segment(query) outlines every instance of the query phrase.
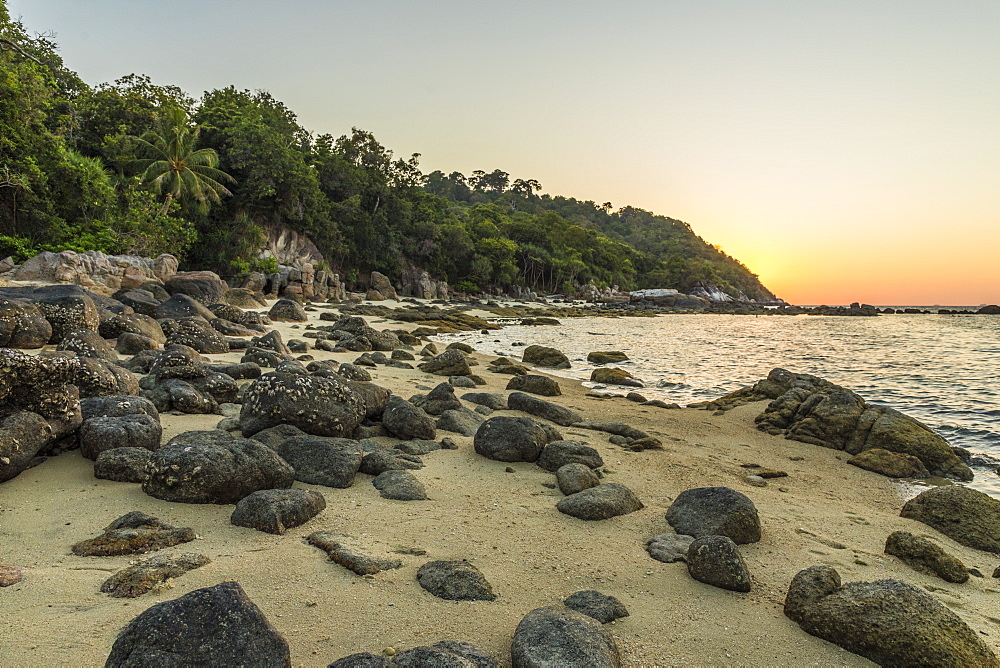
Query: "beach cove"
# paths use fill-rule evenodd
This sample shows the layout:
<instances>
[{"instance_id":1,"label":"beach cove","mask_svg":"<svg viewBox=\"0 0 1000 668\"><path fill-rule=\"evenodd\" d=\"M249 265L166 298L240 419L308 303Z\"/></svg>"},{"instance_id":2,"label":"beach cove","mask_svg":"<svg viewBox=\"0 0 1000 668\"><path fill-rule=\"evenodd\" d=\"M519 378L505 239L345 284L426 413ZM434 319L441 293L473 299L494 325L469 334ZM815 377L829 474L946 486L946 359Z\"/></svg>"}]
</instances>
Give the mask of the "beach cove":
<instances>
[{"instance_id":1,"label":"beach cove","mask_svg":"<svg viewBox=\"0 0 1000 668\"><path fill-rule=\"evenodd\" d=\"M425 467L412 472L426 487L427 500L403 502L382 498L363 473L345 490L296 482L293 487L323 494L327 509L279 537L230 524L233 505L173 503L144 494L139 484L94 479L93 464L74 449L52 457L0 485L0 520L6 548L2 561L23 568L24 580L0 591L5 600L0 621L10 631L0 651L3 665L103 664L120 629L148 607L227 580L236 580L289 645L292 665L321 666L356 652L396 652L446 639L473 643L502 665L510 665L511 638L524 614L541 606L554 606L576 591L593 589L618 598L630 614L607 625L626 667L722 664L871 665L864 658L806 633L782 612L790 581L803 569L821 564L835 568L844 582L897 578L915 585L957 613L995 653L998 649L996 555L959 544L922 523L899 517L901 506L915 491L883 476L846 464L847 453L769 435L754 428L754 419L766 405L762 401L719 413L691 408L670 410L597 394L579 381L532 369L557 381L562 394L542 399L581 414L587 421L630 424L662 442L662 448L633 451L611 442L607 433L558 425L561 435L596 449L603 460L601 483L624 484L643 504L636 512L590 522L557 511L562 496L551 473L530 462L497 462L474 452L473 437L442 431L458 448L431 451L421 457ZM748 593L734 593L693 580L683 562L662 564L644 549L650 537L673 532L664 515L685 489L727 486L751 498L760 516L761 541L739 546L753 581ZM72 553L69 546L97 535L116 518L135 509L173 526L194 528L198 539L160 552L199 552L212 561L132 600L100 594L102 582L141 556L81 557ZM887 536L896 530L925 535L983 575L957 585L917 571L884 551ZM419 587L415 573L427 561L466 559L487 578L496 596L494 601L445 601ZM402 567L362 577L333 562L304 538L319 530L346 535L360 550L399 557ZM448 378L379 363L367 368L374 382L403 398L429 391ZM163 443L185 431L214 429L224 416L181 414L162 412ZM468 391L505 394L510 375L487 371L495 356L472 352L473 369L486 383ZM336 308L309 308L308 323L273 323L282 340L301 339L307 325L330 324L318 318ZM316 361L354 362L360 353L310 350ZM787 472L759 487L747 481L748 470ZM416 329L416 325L369 317L368 324L377 329ZM213 363L239 364L243 350L209 355ZM524 412L496 410L487 417L524 416ZM387 446L399 439L375 437Z\"/></svg>"}]
</instances>

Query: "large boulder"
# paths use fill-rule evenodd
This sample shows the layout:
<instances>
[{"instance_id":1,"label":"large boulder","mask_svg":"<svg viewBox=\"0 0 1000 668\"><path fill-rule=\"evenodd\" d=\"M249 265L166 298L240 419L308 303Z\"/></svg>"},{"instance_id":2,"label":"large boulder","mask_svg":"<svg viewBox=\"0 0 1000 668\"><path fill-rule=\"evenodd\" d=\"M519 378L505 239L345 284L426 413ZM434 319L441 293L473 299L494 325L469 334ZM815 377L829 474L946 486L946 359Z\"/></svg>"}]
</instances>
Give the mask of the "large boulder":
<instances>
[{"instance_id":1,"label":"large boulder","mask_svg":"<svg viewBox=\"0 0 1000 668\"><path fill-rule=\"evenodd\" d=\"M393 395L388 397L385 409L382 416L382 424L390 433L404 440L414 439L431 440L436 439L436 430L434 421L422 410L399 396Z\"/></svg>"},{"instance_id":2,"label":"large boulder","mask_svg":"<svg viewBox=\"0 0 1000 668\"><path fill-rule=\"evenodd\" d=\"M296 301L289 299L280 299L273 305L268 313L269 318L273 321L278 322L306 322L308 317L302 306Z\"/></svg>"},{"instance_id":3,"label":"large boulder","mask_svg":"<svg viewBox=\"0 0 1000 668\"><path fill-rule=\"evenodd\" d=\"M622 664L615 638L599 621L564 606L550 606L535 609L523 617L515 630L511 650L512 668L551 668L560 667L619 668Z\"/></svg>"},{"instance_id":4,"label":"large boulder","mask_svg":"<svg viewBox=\"0 0 1000 668\"><path fill-rule=\"evenodd\" d=\"M224 336L201 317L186 317L176 320L165 319L160 321L163 332L168 342L174 344L186 345L201 353L209 354L229 352L229 344Z\"/></svg>"},{"instance_id":5,"label":"large boulder","mask_svg":"<svg viewBox=\"0 0 1000 668\"><path fill-rule=\"evenodd\" d=\"M674 500L667 512L666 519L678 534L690 535L696 538L714 535L727 536L738 544L754 543L760 540L760 524L756 507L750 499L738 491L725 487L706 487L685 490Z\"/></svg>"},{"instance_id":6,"label":"large boulder","mask_svg":"<svg viewBox=\"0 0 1000 668\"><path fill-rule=\"evenodd\" d=\"M376 271L371 272L371 288L380 293L385 299L389 299L399 301L399 297L387 276Z\"/></svg>"},{"instance_id":7,"label":"large boulder","mask_svg":"<svg viewBox=\"0 0 1000 668\"><path fill-rule=\"evenodd\" d=\"M52 327L52 334L48 343L56 344L60 343L66 334L77 329L82 329L98 331L100 320L97 307L88 294L69 294L61 295L57 293L51 296L44 296L36 299L36 306Z\"/></svg>"},{"instance_id":8,"label":"large boulder","mask_svg":"<svg viewBox=\"0 0 1000 668\"><path fill-rule=\"evenodd\" d=\"M952 451L948 442L924 424L891 408L870 404L852 391L809 374L795 374L782 369L773 369L765 379L707 404L707 407L724 409L754 401L771 400L763 413L756 417L758 428L771 434L784 436L789 439L845 451L853 455L869 449L877 448L918 457L931 475L972 481L972 470Z\"/></svg>"},{"instance_id":9,"label":"large boulder","mask_svg":"<svg viewBox=\"0 0 1000 668\"><path fill-rule=\"evenodd\" d=\"M35 349L40 348L47 344L52 337L52 326L42 314L36 305L29 302L16 301L0 297L0 347L20 349Z\"/></svg>"},{"instance_id":10,"label":"large boulder","mask_svg":"<svg viewBox=\"0 0 1000 668\"><path fill-rule=\"evenodd\" d=\"M838 572L829 566L814 566L799 572L792 580L784 605L785 614L807 632L885 666L970 666L997 668L1000 662L974 631L957 615L928 593L901 581L892 579L842 584Z\"/></svg>"},{"instance_id":11,"label":"large boulder","mask_svg":"<svg viewBox=\"0 0 1000 668\"><path fill-rule=\"evenodd\" d=\"M172 295L168 300L161 303L155 308L154 317L158 319L178 319L187 317L198 316L202 318L207 322L215 317L213 313L204 305L187 295L180 293Z\"/></svg>"},{"instance_id":12,"label":"large boulder","mask_svg":"<svg viewBox=\"0 0 1000 668\"><path fill-rule=\"evenodd\" d=\"M261 430L281 424L289 424L298 427L307 433L322 436L349 437L365 416L366 406L358 395L347 383L330 378L275 372L262 375L248 386L244 393L240 421L244 436L251 436Z\"/></svg>"},{"instance_id":13,"label":"large boulder","mask_svg":"<svg viewBox=\"0 0 1000 668\"><path fill-rule=\"evenodd\" d=\"M216 274L210 271L189 271L177 273L165 282L165 287L170 294L185 294L205 305L219 303L230 287Z\"/></svg>"},{"instance_id":14,"label":"large boulder","mask_svg":"<svg viewBox=\"0 0 1000 668\"><path fill-rule=\"evenodd\" d=\"M248 668L278 668L292 666L287 641L268 621L260 610L247 596L238 583L231 581L193 591L180 598L153 605L130 622L118 635L106 663L106 668L126 668L142 666L242 666Z\"/></svg>"},{"instance_id":15,"label":"large boulder","mask_svg":"<svg viewBox=\"0 0 1000 668\"><path fill-rule=\"evenodd\" d=\"M962 486L932 487L909 501L902 507L901 517L917 520L932 527L961 544L1000 555L1000 501L982 492Z\"/></svg>"},{"instance_id":16,"label":"large boulder","mask_svg":"<svg viewBox=\"0 0 1000 668\"><path fill-rule=\"evenodd\" d=\"M176 437L154 453L147 470L148 476L143 484L143 492L168 502L232 504L260 489L282 489L290 487L294 479L294 470L272 450L260 442L249 439L238 439L223 431L187 432Z\"/></svg>"},{"instance_id":17,"label":"large boulder","mask_svg":"<svg viewBox=\"0 0 1000 668\"><path fill-rule=\"evenodd\" d=\"M561 435L530 418L499 416L485 420L474 435L474 449L479 454L493 460L507 462L536 462L544 446L554 440L561 440Z\"/></svg>"}]
</instances>

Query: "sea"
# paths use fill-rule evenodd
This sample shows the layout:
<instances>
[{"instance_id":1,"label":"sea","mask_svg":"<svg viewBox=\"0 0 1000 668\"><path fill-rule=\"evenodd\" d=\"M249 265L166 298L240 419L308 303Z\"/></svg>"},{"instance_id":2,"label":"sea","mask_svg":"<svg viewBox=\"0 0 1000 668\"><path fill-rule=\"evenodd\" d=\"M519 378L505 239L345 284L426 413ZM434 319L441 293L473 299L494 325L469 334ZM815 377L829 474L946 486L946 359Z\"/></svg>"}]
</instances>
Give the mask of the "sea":
<instances>
[{"instance_id":1,"label":"sea","mask_svg":"<svg viewBox=\"0 0 1000 668\"><path fill-rule=\"evenodd\" d=\"M468 332L440 337L440 341L464 341L480 352L520 360L525 345L539 344L558 348L570 358L572 369L545 372L580 380L604 393L638 391L646 397L684 405L719 397L765 377L774 368L816 375L852 390L871 403L892 407L918 419L955 445L1000 459L1000 315L968 314L888 314L875 317L679 314L650 317L603 317L563 318L559 326L508 325L487 334ZM588 381L595 366L586 361L588 352L614 350L625 352L630 360L617 365L646 383L642 390L596 385ZM1000 499L1000 474L977 468L971 486ZM971 311L975 307L946 307ZM937 311L938 306L918 308Z\"/></svg>"}]
</instances>

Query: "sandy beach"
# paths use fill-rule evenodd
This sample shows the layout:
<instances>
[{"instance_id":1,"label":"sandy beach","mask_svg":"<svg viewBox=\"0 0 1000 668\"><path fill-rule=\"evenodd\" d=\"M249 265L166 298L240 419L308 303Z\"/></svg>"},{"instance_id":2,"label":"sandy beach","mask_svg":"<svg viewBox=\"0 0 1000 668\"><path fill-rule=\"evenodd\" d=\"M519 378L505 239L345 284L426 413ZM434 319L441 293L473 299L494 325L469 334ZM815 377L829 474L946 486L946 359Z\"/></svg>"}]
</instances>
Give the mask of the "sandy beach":
<instances>
[{"instance_id":1,"label":"sandy beach","mask_svg":"<svg viewBox=\"0 0 1000 668\"><path fill-rule=\"evenodd\" d=\"M557 378L563 395L546 399L577 411L590 421L625 422L661 439L665 449L632 452L610 443L605 433L561 426L563 437L584 441L602 454L607 470L603 481L624 483L646 506L635 513L590 523L559 513L554 505L562 497L550 473L533 464L495 462L473 452L472 438L445 432L459 447L424 455L425 467L413 473L427 486L429 501L384 500L363 473L348 490L294 483L325 495L326 511L280 537L229 524L233 506L168 503L143 494L140 485L94 479L93 465L76 450L53 457L0 486L0 561L26 568L23 582L0 590L0 666L103 665L118 631L147 607L226 580L236 580L288 641L294 666L322 666L354 652L402 649L446 639L472 642L508 666L513 630L528 610L557 603L577 590L594 589L622 600L631 615L610 624L626 666L735 665L862 666L867 660L805 633L781 611L790 580L799 570L819 563L835 567L845 582L897 577L926 590L969 624L995 652L1000 652L999 581L989 577L999 563L996 556L960 545L923 524L898 517L901 506L915 491L882 476L846 464L847 454L757 432L753 420L765 404L751 404L720 414L695 409L665 410L615 398L599 398L578 382ZM694 581L683 563L661 564L644 551L647 538L672 531L664 516L673 499L687 488L726 485L751 497L761 515L762 541L740 547L754 580L750 594L737 594ZM78 557L69 552L71 544L96 535L112 520L135 509L177 526L192 527L200 538L162 552L205 554L212 562L136 599L116 599L98 592L103 581L138 557ZM917 572L883 551L887 535L899 529L927 536L985 576L957 585ZM467 559L484 574L498 596L494 602L449 602L433 597L416 583L416 569L433 559ZM409 548L400 569L361 577L332 562L303 538L319 529L343 533L375 554ZM371 370L374 382L405 398L427 391L446 379L418 371L380 366ZM162 415L165 441L183 431L213 429L222 415ZM485 371L490 357L474 353L487 384L475 391L503 392L511 376ZM758 488L745 481L748 463L789 473ZM353 361L359 354L309 351L318 360ZM302 325L276 324L284 340L302 337ZM369 317L376 329L413 327ZM235 351L211 359L238 362L243 353Z\"/></svg>"}]
</instances>

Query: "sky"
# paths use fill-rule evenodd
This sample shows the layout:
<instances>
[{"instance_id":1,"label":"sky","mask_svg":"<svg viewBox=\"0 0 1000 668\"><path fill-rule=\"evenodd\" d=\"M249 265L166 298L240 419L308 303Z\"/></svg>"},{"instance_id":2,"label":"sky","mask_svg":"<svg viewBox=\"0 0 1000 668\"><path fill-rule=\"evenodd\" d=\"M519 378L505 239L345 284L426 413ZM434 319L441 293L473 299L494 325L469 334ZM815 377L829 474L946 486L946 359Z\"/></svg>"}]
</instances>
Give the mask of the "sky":
<instances>
[{"instance_id":1,"label":"sky","mask_svg":"<svg viewBox=\"0 0 1000 668\"><path fill-rule=\"evenodd\" d=\"M507 0L501 3L472 0L285 0L279 3L256 0L8 0L8 10L33 32L53 32L66 64L92 85L134 72L150 75L155 83L178 85L192 95L227 86L268 91L295 112L307 130L339 136L359 126L401 157L420 152L423 171L505 170L514 178L535 178L551 194L646 209L688 222L698 234L748 265L774 293L792 303L965 304L1000 303L1000 3L995 0L619 0Z\"/></svg>"}]
</instances>

